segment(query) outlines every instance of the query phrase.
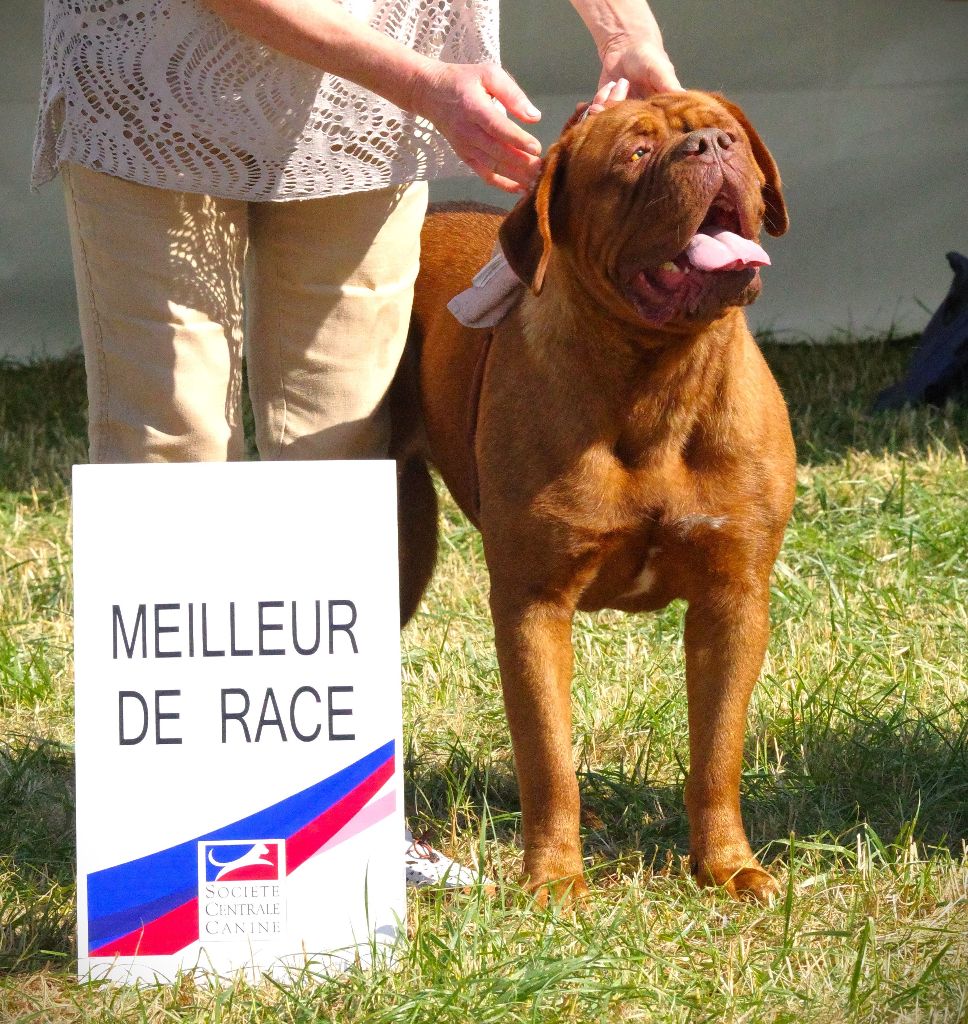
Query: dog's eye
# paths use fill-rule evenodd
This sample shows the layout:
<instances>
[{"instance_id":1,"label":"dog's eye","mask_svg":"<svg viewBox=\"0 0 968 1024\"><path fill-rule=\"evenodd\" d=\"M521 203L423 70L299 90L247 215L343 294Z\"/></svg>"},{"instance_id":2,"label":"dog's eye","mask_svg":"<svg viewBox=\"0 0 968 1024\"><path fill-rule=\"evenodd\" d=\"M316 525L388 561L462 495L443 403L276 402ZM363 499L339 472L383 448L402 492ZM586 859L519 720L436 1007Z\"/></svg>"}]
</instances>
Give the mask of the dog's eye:
<instances>
[{"instance_id":1,"label":"dog's eye","mask_svg":"<svg viewBox=\"0 0 968 1024\"><path fill-rule=\"evenodd\" d=\"M632 161L637 161L648 155L649 151L650 151L648 147L640 146L632 153L631 157Z\"/></svg>"}]
</instances>

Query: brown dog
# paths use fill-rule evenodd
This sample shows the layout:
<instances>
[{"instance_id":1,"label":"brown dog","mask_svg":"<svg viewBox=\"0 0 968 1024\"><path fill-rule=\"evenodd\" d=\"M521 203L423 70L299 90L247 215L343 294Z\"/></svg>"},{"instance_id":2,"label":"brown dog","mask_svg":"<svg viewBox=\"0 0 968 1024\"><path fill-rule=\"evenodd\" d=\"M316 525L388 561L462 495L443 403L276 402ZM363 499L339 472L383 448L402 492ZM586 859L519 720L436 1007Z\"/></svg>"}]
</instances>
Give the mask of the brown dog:
<instances>
[{"instance_id":1,"label":"brown dog","mask_svg":"<svg viewBox=\"0 0 968 1024\"><path fill-rule=\"evenodd\" d=\"M678 597L688 602L685 629L690 765L686 790L692 870L701 881L763 900L776 885L754 858L741 820L739 789L746 711L767 645L770 575L794 501L795 452L784 402L739 309L757 296L761 285L756 267L703 270L694 245L727 228L734 244L787 230L787 217L775 162L740 110L718 96L687 92L620 104L570 127L550 151L536 189L502 221L500 211L463 207L431 214L424 228L422 266L416 292L412 357L418 357L424 438L397 416L396 452L401 464L403 615L411 616L432 571L435 548L435 501L424 458L436 465L459 506L481 531L491 583L490 600L523 811L525 865L531 886L559 893L584 890L571 726L572 621L575 610L655 611ZM511 267L530 288L505 320L493 329L465 329L445 307L488 259L498 234Z\"/></svg>"}]
</instances>

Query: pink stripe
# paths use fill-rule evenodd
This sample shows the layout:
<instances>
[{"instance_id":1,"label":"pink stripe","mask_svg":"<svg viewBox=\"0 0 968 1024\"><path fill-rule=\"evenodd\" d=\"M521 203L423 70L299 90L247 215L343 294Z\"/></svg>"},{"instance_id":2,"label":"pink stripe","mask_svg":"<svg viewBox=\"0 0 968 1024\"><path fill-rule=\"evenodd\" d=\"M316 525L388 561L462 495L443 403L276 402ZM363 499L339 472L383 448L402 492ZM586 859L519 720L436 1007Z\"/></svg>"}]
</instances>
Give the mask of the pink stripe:
<instances>
[{"instance_id":1,"label":"pink stripe","mask_svg":"<svg viewBox=\"0 0 968 1024\"><path fill-rule=\"evenodd\" d=\"M395 759L392 754L385 762L328 809L290 836L286 842L286 874L290 874L316 852L359 813L393 775Z\"/></svg>"},{"instance_id":2,"label":"pink stripe","mask_svg":"<svg viewBox=\"0 0 968 1024\"><path fill-rule=\"evenodd\" d=\"M321 851L329 850L384 819L396 810L396 794L395 789L367 806L321 847Z\"/></svg>"}]
</instances>

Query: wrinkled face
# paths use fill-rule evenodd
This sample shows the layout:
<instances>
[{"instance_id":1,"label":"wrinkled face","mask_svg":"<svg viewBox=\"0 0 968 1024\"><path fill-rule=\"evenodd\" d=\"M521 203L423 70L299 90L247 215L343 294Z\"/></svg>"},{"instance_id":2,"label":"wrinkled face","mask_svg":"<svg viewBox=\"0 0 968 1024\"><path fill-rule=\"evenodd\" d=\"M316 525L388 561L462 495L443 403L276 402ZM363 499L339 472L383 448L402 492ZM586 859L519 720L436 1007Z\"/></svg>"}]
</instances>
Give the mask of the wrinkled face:
<instances>
[{"instance_id":1,"label":"wrinkled face","mask_svg":"<svg viewBox=\"0 0 968 1024\"><path fill-rule=\"evenodd\" d=\"M776 165L738 108L705 94L689 92L620 103L572 127L549 156L544 177L533 197L536 223L540 233L543 189L549 238L587 289L615 315L657 329L690 330L720 317L727 308L754 301L761 287L759 268L770 260L756 240L765 221L769 232L782 235L787 223ZM514 224L501 235L511 264L521 273L507 242L514 244ZM539 292L546 256L529 283Z\"/></svg>"}]
</instances>

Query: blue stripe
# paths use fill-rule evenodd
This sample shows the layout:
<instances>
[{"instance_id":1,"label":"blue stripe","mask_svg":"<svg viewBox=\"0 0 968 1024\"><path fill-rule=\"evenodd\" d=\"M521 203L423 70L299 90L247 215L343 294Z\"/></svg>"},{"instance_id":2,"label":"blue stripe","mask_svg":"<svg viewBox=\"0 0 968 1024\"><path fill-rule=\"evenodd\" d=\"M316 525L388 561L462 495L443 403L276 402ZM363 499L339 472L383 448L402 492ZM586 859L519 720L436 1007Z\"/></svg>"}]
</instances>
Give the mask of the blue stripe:
<instances>
[{"instance_id":1,"label":"blue stripe","mask_svg":"<svg viewBox=\"0 0 968 1024\"><path fill-rule=\"evenodd\" d=\"M375 771L393 755L393 740L328 778L267 808L221 828L164 850L88 875L89 945L93 948L120 937L176 908L197 894L197 842L205 840L268 838L286 839L324 812Z\"/></svg>"},{"instance_id":2,"label":"blue stripe","mask_svg":"<svg viewBox=\"0 0 968 1024\"><path fill-rule=\"evenodd\" d=\"M96 929L92 922L90 929L89 945L92 949L125 935L144 926L197 896L197 883L191 887L135 908L102 917L97 921Z\"/></svg>"}]
</instances>

